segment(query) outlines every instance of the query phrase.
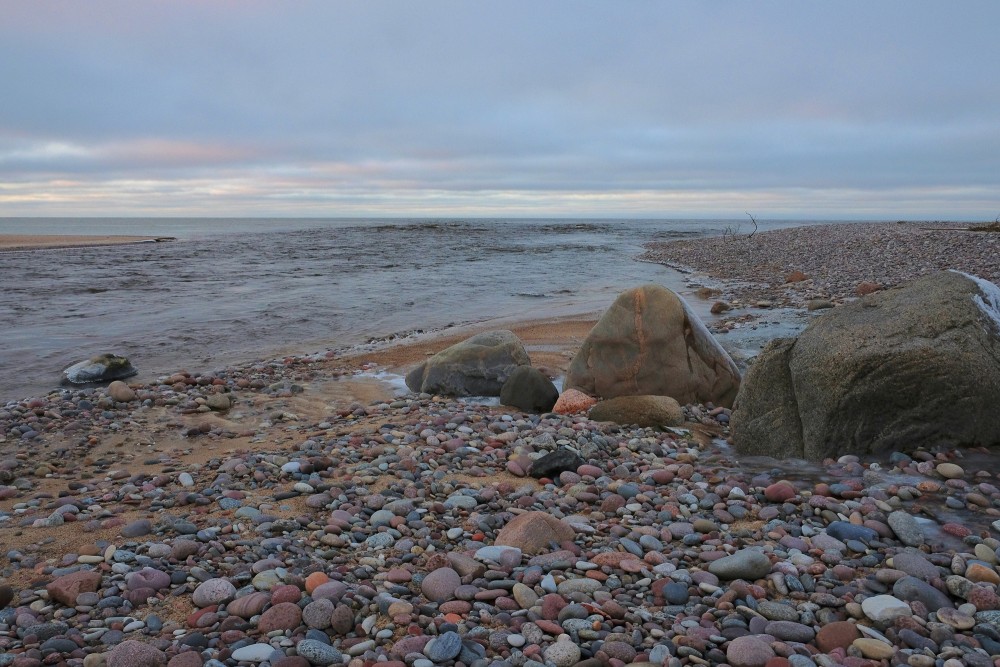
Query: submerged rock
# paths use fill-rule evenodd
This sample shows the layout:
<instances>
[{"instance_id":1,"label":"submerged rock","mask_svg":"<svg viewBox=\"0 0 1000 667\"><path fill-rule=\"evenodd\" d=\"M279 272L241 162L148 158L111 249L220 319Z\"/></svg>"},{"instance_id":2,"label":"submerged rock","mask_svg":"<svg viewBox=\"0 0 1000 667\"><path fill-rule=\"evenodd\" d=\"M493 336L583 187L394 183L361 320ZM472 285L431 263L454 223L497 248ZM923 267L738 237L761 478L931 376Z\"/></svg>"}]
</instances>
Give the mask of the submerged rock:
<instances>
[{"instance_id":1,"label":"submerged rock","mask_svg":"<svg viewBox=\"0 0 1000 667\"><path fill-rule=\"evenodd\" d=\"M875 453L888 450L909 451L921 446L993 445L1000 442L1000 416L994 406L1000 403L1000 290L992 283L951 271L928 275L900 288L879 292L834 310L813 321L798 338L772 341L747 372L730 424L736 448L744 454L819 459L851 453Z\"/></svg>"},{"instance_id":2,"label":"submerged rock","mask_svg":"<svg viewBox=\"0 0 1000 667\"><path fill-rule=\"evenodd\" d=\"M432 393L453 396L499 396L504 384L519 366L530 366L530 360L520 339L509 330L498 330L479 334L441 351L412 370L406 377L406 383L410 391Z\"/></svg>"},{"instance_id":3,"label":"submerged rock","mask_svg":"<svg viewBox=\"0 0 1000 667\"><path fill-rule=\"evenodd\" d=\"M608 398L642 395L670 396L680 403L710 403L730 407L740 385L740 374L734 362L680 297L668 289L657 285L645 285L622 293L589 333L567 372L566 387L578 389L590 395Z\"/></svg>"},{"instance_id":4,"label":"submerged rock","mask_svg":"<svg viewBox=\"0 0 1000 667\"><path fill-rule=\"evenodd\" d=\"M114 380L118 380L136 375L138 372L127 358L108 353L71 365L63 371L64 383L75 384L83 384L109 382Z\"/></svg>"}]
</instances>

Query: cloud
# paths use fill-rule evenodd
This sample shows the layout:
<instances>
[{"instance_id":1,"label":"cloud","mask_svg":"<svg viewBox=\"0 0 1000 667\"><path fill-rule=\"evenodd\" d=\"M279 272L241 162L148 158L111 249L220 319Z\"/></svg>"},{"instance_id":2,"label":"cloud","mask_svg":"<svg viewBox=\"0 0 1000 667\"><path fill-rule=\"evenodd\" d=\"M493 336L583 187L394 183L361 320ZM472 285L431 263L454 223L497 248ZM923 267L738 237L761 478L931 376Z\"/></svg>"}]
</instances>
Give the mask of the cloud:
<instances>
[{"instance_id":1,"label":"cloud","mask_svg":"<svg viewBox=\"0 0 1000 667\"><path fill-rule=\"evenodd\" d=\"M890 2L856 8L790 2L684 5L641 3L304 2L286 5L258 2L127 3L102 0L92 3L5 3L0 39L0 60L18 65L0 71L0 177L20 190L3 211L36 215L71 205L74 196L93 211L163 214L204 211L277 215L371 213L485 215L560 214L742 214L741 199L762 210L896 217L910 195L930 212L992 218L1000 207L1000 178L1000 88L994 83L992 36L1000 11L994 3Z\"/></svg>"}]
</instances>

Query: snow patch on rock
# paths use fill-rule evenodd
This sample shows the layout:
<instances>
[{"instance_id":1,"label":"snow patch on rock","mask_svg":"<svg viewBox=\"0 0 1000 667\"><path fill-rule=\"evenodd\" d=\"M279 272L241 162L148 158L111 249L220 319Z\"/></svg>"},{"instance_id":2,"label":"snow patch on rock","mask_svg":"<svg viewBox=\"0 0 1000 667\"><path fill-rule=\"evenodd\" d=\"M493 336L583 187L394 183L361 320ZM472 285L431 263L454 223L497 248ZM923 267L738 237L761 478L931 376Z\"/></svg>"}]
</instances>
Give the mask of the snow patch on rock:
<instances>
[{"instance_id":1,"label":"snow patch on rock","mask_svg":"<svg viewBox=\"0 0 1000 667\"><path fill-rule=\"evenodd\" d=\"M957 272L976 283L982 295L973 296L973 300L988 319L992 320L997 334L1000 334L1000 287L991 282L973 275L958 271Z\"/></svg>"}]
</instances>

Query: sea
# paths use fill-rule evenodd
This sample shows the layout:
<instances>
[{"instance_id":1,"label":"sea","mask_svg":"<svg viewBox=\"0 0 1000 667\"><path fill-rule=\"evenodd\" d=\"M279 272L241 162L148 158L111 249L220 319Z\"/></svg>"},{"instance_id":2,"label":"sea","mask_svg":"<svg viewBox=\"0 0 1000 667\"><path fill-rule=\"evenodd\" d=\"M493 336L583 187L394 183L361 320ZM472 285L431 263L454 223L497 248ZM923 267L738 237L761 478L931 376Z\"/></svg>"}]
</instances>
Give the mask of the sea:
<instances>
[{"instance_id":1,"label":"sea","mask_svg":"<svg viewBox=\"0 0 1000 667\"><path fill-rule=\"evenodd\" d=\"M437 219L95 218L1 218L0 234L134 235L175 238L171 241L112 246L0 252L0 403L41 395L59 386L62 368L105 351L128 356L146 381L182 369L201 373L234 364L283 356L372 347L458 327L601 313L626 288L656 282L689 296L695 285L683 272L637 259L645 243L754 231L748 220ZM760 231L821 221L761 221ZM700 315L709 320L708 303L688 298Z\"/></svg>"}]
</instances>

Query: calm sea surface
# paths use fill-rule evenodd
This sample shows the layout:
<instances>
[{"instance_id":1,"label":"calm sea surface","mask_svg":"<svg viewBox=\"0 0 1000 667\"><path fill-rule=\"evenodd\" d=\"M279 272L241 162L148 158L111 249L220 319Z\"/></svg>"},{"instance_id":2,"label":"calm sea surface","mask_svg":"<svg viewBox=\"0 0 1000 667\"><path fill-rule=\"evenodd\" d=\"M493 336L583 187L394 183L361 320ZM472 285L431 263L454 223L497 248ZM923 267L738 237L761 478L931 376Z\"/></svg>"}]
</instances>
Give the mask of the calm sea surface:
<instances>
[{"instance_id":1,"label":"calm sea surface","mask_svg":"<svg viewBox=\"0 0 1000 667\"><path fill-rule=\"evenodd\" d=\"M177 370L206 371L236 362L267 358L286 352L308 353L350 347L395 334L507 318L529 319L600 312L625 288L653 281L683 291L682 275L662 266L634 260L647 241L720 234L739 223L746 234L751 226L740 221L524 220L84 219L0 219L0 233L73 234L126 234L177 237L177 242L0 253L0 402L41 394L57 386L62 368L100 352L128 355L145 379ZM805 224L800 222L763 223L762 229Z\"/></svg>"}]
</instances>

